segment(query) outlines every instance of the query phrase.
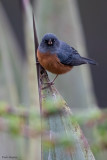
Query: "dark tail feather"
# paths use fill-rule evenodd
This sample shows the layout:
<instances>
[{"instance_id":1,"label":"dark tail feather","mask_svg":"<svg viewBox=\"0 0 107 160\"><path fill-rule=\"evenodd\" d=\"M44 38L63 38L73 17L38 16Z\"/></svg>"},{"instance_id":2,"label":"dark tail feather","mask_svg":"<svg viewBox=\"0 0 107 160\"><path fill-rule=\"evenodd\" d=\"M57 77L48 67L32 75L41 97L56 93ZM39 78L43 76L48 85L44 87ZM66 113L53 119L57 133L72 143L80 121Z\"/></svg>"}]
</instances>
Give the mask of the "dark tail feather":
<instances>
[{"instance_id":1,"label":"dark tail feather","mask_svg":"<svg viewBox=\"0 0 107 160\"><path fill-rule=\"evenodd\" d=\"M80 60L82 60L84 64L88 64L97 65L97 62L91 59L87 58L81 57L82 59Z\"/></svg>"}]
</instances>

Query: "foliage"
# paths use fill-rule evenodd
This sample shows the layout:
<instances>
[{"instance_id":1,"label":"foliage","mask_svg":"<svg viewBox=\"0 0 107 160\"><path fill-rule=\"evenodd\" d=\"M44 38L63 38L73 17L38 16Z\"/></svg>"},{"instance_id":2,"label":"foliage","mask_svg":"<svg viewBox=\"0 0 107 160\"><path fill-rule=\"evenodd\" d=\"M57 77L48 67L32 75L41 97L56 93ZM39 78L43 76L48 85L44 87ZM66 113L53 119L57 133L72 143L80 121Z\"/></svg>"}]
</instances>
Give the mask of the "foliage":
<instances>
[{"instance_id":1,"label":"foliage","mask_svg":"<svg viewBox=\"0 0 107 160\"><path fill-rule=\"evenodd\" d=\"M44 138L44 144L46 147L53 147L55 144L60 146L60 145L65 147L67 151L71 146L73 150L75 148L75 144L72 135L67 136L66 134L62 133L60 136L56 134L57 135L53 134L53 140L49 140L49 134L47 130L48 126L48 124L46 124L46 119L50 116L54 116L54 118L55 118L57 114L63 114L61 106L61 101L58 96L55 103L53 105L52 101L53 100L49 98L43 105L42 125L42 131L41 128L41 122L39 113L37 112L35 108L33 108L30 110L25 107L21 106L17 107L11 107L5 102L0 102L0 130L2 131L6 131L15 136L25 136L32 137L34 138L38 136L42 133ZM90 127L90 128L95 135L97 143L96 142L92 144L92 148L95 153L99 152L102 149L106 149L107 145L107 111L106 109L101 111L96 110L92 112L88 112L88 114L84 113L85 114L72 115L68 120L72 122L70 123L76 123L78 122L81 126L85 124L85 127ZM32 124L32 125L28 123L26 125L26 120L34 122ZM25 130L26 128L29 133L27 136L25 131L24 133L24 128Z\"/></svg>"}]
</instances>

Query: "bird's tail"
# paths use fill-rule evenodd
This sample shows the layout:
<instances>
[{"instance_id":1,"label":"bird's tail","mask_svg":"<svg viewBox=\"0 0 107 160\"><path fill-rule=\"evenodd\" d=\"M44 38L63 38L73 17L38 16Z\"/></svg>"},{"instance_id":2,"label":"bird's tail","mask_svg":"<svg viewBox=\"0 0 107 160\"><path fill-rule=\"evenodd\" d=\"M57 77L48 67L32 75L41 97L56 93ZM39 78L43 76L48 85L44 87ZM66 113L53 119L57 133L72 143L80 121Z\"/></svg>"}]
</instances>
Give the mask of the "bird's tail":
<instances>
[{"instance_id":1,"label":"bird's tail","mask_svg":"<svg viewBox=\"0 0 107 160\"><path fill-rule=\"evenodd\" d=\"M81 60L83 64L88 64L97 65L96 61L88 58L81 57Z\"/></svg>"}]
</instances>

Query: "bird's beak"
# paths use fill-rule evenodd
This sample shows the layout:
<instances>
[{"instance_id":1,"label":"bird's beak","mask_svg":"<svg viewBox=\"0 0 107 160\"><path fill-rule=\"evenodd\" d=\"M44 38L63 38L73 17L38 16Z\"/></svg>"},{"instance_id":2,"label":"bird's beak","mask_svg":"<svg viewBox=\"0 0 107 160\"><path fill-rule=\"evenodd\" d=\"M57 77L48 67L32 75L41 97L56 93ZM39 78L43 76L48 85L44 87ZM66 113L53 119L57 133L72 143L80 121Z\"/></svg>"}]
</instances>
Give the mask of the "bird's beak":
<instances>
[{"instance_id":1,"label":"bird's beak","mask_svg":"<svg viewBox=\"0 0 107 160\"><path fill-rule=\"evenodd\" d=\"M48 45L52 45L53 43L51 39L49 39L48 44Z\"/></svg>"}]
</instances>

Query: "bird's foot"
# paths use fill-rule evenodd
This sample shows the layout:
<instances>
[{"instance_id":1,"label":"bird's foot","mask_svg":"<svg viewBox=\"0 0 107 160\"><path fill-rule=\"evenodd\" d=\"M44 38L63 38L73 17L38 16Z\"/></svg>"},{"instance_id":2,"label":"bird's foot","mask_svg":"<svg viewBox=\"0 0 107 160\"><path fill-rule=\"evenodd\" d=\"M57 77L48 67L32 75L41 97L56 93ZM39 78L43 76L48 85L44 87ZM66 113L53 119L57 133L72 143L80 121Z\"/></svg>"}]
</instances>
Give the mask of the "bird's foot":
<instances>
[{"instance_id":1,"label":"bird's foot","mask_svg":"<svg viewBox=\"0 0 107 160\"><path fill-rule=\"evenodd\" d=\"M43 90L46 89L52 85L54 85L54 81L49 82L43 83L47 85L41 89Z\"/></svg>"},{"instance_id":2,"label":"bird's foot","mask_svg":"<svg viewBox=\"0 0 107 160\"><path fill-rule=\"evenodd\" d=\"M54 81L50 81L50 82L43 83L49 85L54 85Z\"/></svg>"},{"instance_id":3,"label":"bird's foot","mask_svg":"<svg viewBox=\"0 0 107 160\"><path fill-rule=\"evenodd\" d=\"M47 84L48 85L44 87L41 89L45 89L51 86L52 85L54 85L54 82L58 76L57 74L56 77L52 80L54 81L47 82L43 84Z\"/></svg>"}]
</instances>

